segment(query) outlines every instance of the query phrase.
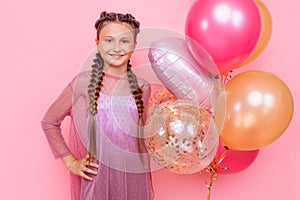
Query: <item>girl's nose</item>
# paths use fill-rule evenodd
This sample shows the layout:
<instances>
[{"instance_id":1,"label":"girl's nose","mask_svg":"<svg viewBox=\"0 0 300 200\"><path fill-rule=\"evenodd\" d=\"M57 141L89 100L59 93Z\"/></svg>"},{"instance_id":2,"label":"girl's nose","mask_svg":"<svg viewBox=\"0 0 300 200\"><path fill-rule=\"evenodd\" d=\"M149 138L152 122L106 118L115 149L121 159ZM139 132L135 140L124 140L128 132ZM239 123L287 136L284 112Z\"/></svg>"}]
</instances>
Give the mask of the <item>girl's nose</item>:
<instances>
[{"instance_id":1,"label":"girl's nose","mask_svg":"<svg viewBox=\"0 0 300 200\"><path fill-rule=\"evenodd\" d=\"M114 49L112 49L116 52L120 52L121 51L120 46L120 45L117 41L114 46Z\"/></svg>"}]
</instances>

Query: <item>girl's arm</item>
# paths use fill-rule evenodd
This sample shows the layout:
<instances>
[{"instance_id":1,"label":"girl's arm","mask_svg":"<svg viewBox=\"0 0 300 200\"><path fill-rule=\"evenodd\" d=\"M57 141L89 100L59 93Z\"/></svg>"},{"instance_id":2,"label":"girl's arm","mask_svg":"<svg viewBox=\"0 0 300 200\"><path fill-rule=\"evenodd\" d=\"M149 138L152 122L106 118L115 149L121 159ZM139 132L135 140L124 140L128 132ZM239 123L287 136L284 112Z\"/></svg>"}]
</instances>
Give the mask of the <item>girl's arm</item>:
<instances>
[{"instance_id":1,"label":"girl's arm","mask_svg":"<svg viewBox=\"0 0 300 200\"><path fill-rule=\"evenodd\" d=\"M79 89L86 89L84 82L85 78L85 74L81 74L81 79L75 78L67 85L58 97L49 108L45 114L41 122L42 127L54 156L56 159L61 158L65 165L73 174L78 175L88 180L92 180L92 177L87 175L86 172L93 174L97 174L97 171L89 168L89 166L93 167L98 168L98 164L88 161L88 156L85 157L78 160L73 156L68 147L65 141L61 131L61 124L65 117L71 115L72 105L73 102L76 102L78 95L75 95L73 90L75 82L80 85ZM74 96L77 96L75 100Z\"/></svg>"},{"instance_id":2,"label":"girl's arm","mask_svg":"<svg viewBox=\"0 0 300 200\"><path fill-rule=\"evenodd\" d=\"M72 106L72 97L73 92L72 87L74 79L64 88L64 89L58 97L48 109L44 115L44 116L41 121L41 125L49 144L53 154L56 159L65 157L71 153L65 141L61 131L61 124L65 117L70 115L71 110Z\"/></svg>"}]
</instances>

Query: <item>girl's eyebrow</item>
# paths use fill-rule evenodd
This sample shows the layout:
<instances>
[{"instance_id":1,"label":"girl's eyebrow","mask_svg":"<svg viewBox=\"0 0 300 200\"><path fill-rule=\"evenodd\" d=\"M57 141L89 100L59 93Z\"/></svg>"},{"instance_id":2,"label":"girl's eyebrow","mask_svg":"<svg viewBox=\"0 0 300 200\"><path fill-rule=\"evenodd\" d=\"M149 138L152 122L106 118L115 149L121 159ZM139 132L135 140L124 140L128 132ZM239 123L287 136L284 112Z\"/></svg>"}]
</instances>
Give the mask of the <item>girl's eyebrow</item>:
<instances>
[{"instance_id":1,"label":"girl's eyebrow","mask_svg":"<svg viewBox=\"0 0 300 200\"><path fill-rule=\"evenodd\" d=\"M114 38L116 36L114 35L105 35L102 37L109 37ZM125 36L121 37L121 39L125 38L129 38L130 39L132 37L128 36Z\"/></svg>"},{"instance_id":2,"label":"girl's eyebrow","mask_svg":"<svg viewBox=\"0 0 300 200\"><path fill-rule=\"evenodd\" d=\"M107 36L103 36L103 39L115 39L115 37L110 35L105 35ZM131 40L131 37L127 36L124 36L119 39L121 40L125 40L123 39Z\"/></svg>"},{"instance_id":3,"label":"girl's eyebrow","mask_svg":"<svg viewBox=\"0 0 300 200\"><path fill-rule=\"evenodd\" d=\"M131 36L126 35L122 37L120 38L130 38Z\"/></svg>"},{"instance_id":4,"label":"girl's eyebrow","mask_svg":"<svg viewBox=\"0 0 300 200\"><path fill-rule=\"evenodd\" d=\"M121 37L120 39L131 39L131 37L123 36L125 37Z\"/></svg>"},{"instance_id":5,"label":"girl's eyebrow","mask_svg":"<svg viewBox=\"0 0 300 200\"><path fill-rule=\"evenodd\" d=\"M120 39L130 39L132 37L125 36Z\"/></svg>"}]
</instances>

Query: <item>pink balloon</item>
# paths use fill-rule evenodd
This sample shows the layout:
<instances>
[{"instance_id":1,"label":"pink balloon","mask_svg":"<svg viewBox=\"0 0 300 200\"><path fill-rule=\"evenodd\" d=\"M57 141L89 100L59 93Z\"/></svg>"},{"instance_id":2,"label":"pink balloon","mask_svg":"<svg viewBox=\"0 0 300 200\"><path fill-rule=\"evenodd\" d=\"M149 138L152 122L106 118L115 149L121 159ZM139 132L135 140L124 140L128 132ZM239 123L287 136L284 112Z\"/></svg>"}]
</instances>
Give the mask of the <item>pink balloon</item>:
<instances>
[{"instance_id":1,"label":"pink balloon","mask_svg":"<svg viewBox=\"0 0 300 200\"><path fill-rule=\"evenodd\" d=\"M218 174L230 174L242 171L248 167L253 163L257 156L259 152L259 150L244 151L240 151L228 149L226 154L224 158L220 163L216 169ZM219 145L217 154L215 158L218 161L226 150L224 143L220 140L219 141Z\"/></svg>"},{"instance_id":2,"label":"pink balloon","mask_svg":"<svg viewBox=\"0 0 300 200\"><path fill-rule=\"evenodd\" d=\"M153 42L148 54L153 70L157 76L164 85L167 88L179 99L190 100L200 105L205 106L210 108L215 105L214 102L218 94L222 87L220 80L210 73L200 64L194 59L190 52L184 39L174 38L163 38ZM209 57L202 47L202 55L207 55L202 57L202 63L212 68L216 68L215 64Z\"/></svg>"},{"instance_id":3,"label":"pink balloon","mask_svg":"<svg viewBox=\"0 0 300 200\"><path fill-rule=\"evenodd\" d=\"M250 54L254 49L258 41L261 30L261 21L259 9L257 8L256 3L252 0L197 0L192 6L187 17L185 31L187 36L194 40L206 49L206 50L212 57L218 67L221 74L225 74L243 62ZM198 50L192 42L189 46L195 58L198 59Z\"/></svg>"}]
</instances>

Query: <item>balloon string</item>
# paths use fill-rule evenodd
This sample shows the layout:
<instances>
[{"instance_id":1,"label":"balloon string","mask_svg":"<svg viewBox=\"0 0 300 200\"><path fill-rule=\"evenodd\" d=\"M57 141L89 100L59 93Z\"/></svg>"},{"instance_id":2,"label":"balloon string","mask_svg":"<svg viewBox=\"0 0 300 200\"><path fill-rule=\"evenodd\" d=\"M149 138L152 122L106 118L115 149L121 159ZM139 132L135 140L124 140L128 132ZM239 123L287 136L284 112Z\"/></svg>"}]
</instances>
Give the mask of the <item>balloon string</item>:
<instances>
[{"instance_id":1,"label":"balloon string","mask_svg":"<svg viewBox=\"0 0 300 200\"><path fill-rule=\"evenodd\" d=\"M206 173L207 171L210 175L210 181L208 185L206 181L206 184L208 189L207 200L210 200L211 194L211 190L213 183L214 180L217 180L218 176L218 174L216 170L220 164L224 159L226 156L228 151L228 147L226 146L224 146L225 150L217 161L217 159L214 159L212 163L206 168Z\"/></svg>"},{"instance_id":2,"label":"balloon string","mask_svg":"<svg viewBox=\"0 0 300 200\"><path fill-rule=\"evenodd\" d=\"M222 161L223 161L227 154L229 149L227 146L224 146L224 150L225 149L223 153L221 155L217 163L217 168L219 166Z\"/></svg>"},{"instance_id":3,"label":"balloon string","mask_svg":"<svg viewBox=\"0 0 300 200\"><path fill-rule=\"evenodd\" d=\"M208 189L208 193L207 200L210 200L211 193L211 189L213 184L213 181L216 180L218 175L214 167L213 166L209 166L206 170L209 174L210 172L210 183L208 184L206 183Z\"/></svg>"},{"instance_id":4,"label":"balloon string","mask_svg":"<svg viewBox=\"0 0 300 200\"><path fill-rule=\"evenodd\" d=\"M223 85L227 85L226 84L232 77L231 73L234 71L229 71L229 72L223 75L222 78Z\"/></svg>"}]
</instances>

